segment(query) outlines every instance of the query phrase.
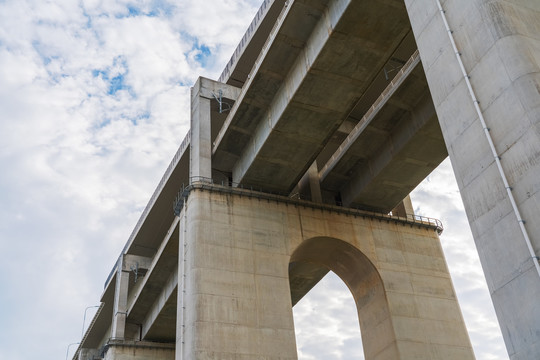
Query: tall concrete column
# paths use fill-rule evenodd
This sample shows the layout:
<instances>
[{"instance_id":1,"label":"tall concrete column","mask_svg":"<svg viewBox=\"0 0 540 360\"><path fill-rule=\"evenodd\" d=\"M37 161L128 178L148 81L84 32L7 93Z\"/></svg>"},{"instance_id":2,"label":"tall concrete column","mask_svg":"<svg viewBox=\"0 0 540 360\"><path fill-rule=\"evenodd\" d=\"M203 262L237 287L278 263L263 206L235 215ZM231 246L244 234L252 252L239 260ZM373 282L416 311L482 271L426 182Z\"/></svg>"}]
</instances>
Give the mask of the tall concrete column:
<instances>
[{"instance_id":1,"label":"tall concrete column","mask_svg":"<svg viewBox=\"0 0 540 360\"><path fill-rule=\"evenodd\" d=\"M123 258L118 262L120 262L117 267L116 281L114 298L113 313L113 318L111 328L111 338L120 340L125 338L127 310L128 289L129 283L129 272L125 270L123 264L124 260Z\"/></svg>"},{"instance_id":2,"label":"tall concrete column","mask_svg":"<svg viewBox=\"0 0 540 360\"><path fill-rule=\"evenodd\" d=\"M190 195L183 214L181 226L186 226L184 233L181 227L180 252L180 261L185 260L185 264L181 263L184 284L178 285L177 360L196 359L274 359L293 360L297 358L288 274L288 257L282 245L268 242L273 226L259 233L260 239L253 239L251 233L256 230L248 228L249 216L244 221L241 216L235 217L238 226L231 225L226 211L228 204L219 198L213 199L210 192L193 191ZM254 208L245 208L249 214Z\"/></svg>"},{"instance_id":3,"label":"tall concrete column","mask_svg":"<svg viewBox=\"0 0 540 360\"><path fill-rule=\"evenodd\" d=\"M190 154L190 177L191 181L195 181L212 178L212 119L213 121L212 100L216 103L214 112L226 111L238 97L241 89L205 78L200 77L191 89L191 131ZM223 107L226 102L227 107Z\"/></svg>"},{"instance_id":4,"label":"tall concrete column","mask_svg":"<svg viewBox=\"0 0 540 360\"><path fill-rule=\"evenodd\" d=\"M192 89L191 87L191 144L190 178L199 177L210 179L212 178L211 169L211 121L210 98L202 97L200 91L203 80L200 78Z\"/></svg>"},{"instance_id":5,"label":"tall concrete column","mask_svg":"<svg viewBox=\"0 0 540 360\"><path fill-rule=\"evenodd\" d=\"M540 277L535 267L536 259L540 253L540 223L537 219L540 212L540 5L537 0L507 1L459 0L442 2L442 13L437 0L407 0L405 1L445 141L476 244L509 355L511 359L534 359L540 354ZM452 45L452 38L457 48L457 54ZM532 253L528 247L527 239L529 237ZM491 147L488 138L493 139Z\"/></svg>"}]
</instances>

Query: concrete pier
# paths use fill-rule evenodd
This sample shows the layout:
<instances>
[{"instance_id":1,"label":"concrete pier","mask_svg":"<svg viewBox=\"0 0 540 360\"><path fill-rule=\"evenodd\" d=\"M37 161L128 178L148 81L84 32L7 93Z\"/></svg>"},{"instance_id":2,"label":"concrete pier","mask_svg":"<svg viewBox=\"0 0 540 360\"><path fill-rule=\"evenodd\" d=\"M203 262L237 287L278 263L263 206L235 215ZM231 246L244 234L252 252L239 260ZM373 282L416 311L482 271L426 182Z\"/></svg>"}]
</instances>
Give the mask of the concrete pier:
<instances>
[{"instance_id":1,"label":"concrete pier","mask_svg":"<svg viewBox=\"0 0 540 360\"><path fill-rule=\"evenodd\" d=\"M507 348L511 359L534 359L540 354L540 310L536 300L540 295L540 276L534 265L535 258L540 252L540 224L536 220L540 207L540 4L536 1L488 1L444 1L443 10L459 53L457 58L442 17L436 1L405 1L408 10L442 131L471 227ZM502 177L506 177L521 217L516 215ZM519 223L523 221L535 253L530 253ZM474 94L471 94L460 66L458 57L462 62ZM475 100L488 128L484 129L475 106ZM494 144L495 157L486 137L486 129ZM500 158L501 169L497 167L496 156Z\"/></svg>"},{"instance_id":2,"label":"concrete pier","mask_svg":"<svg viewBox=\"0 0 540 360\"><path fill-rule=\"evenodd\" d=\"M342 278L353 294L358 311L366 359L475 359L472 351L440 245L435 224L427 222L414 225L398 218L385 220L371 217L367 213L343 214L338 207L311 208L308 203L290 204L277 197L272 198L249 192L230 193L229 189L220 186L208 187L202 185L191 191L180 216L180 272L185 283L178 286L178 314L184 314L177 327L177 347L176 359L297 359L296 353L291 292L297 297L306 293L320 279L311 277L314 269L332 270Z\"/></svg>"}]
</instances>

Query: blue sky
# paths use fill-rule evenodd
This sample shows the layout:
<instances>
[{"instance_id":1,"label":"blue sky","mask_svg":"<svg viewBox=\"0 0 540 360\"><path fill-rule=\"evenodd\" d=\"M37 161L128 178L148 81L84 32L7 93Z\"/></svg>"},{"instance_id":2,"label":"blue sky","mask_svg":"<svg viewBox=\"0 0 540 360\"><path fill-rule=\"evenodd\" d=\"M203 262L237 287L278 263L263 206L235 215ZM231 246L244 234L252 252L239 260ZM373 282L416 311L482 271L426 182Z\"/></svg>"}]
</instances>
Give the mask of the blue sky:
<instances>
[{"instance_id":1,"label":"blue sky","mask_svg":"<svg viewBox=\"0 0 540 360\"><path fill-rule=\"evenodd\" d=\"M0 360L65 358L68 344L79 341L85 308L97 304L106 278L146 203L188 129L189 119L189 88L199 75L217 79L260 4L260 0L156 0L152 1L56 0L2 0L0 4L0 167L0 252L3 256L0 265ZM507 359L449 163L447 161L412 194L417 212L444 220L446 229L441 239L478 359ZM352 298L341 281L329 276L294 309L300 359L351 359L361 356ZM325 324L312 323L317 319L325 319Z\"/></svg>"}]
</instances>

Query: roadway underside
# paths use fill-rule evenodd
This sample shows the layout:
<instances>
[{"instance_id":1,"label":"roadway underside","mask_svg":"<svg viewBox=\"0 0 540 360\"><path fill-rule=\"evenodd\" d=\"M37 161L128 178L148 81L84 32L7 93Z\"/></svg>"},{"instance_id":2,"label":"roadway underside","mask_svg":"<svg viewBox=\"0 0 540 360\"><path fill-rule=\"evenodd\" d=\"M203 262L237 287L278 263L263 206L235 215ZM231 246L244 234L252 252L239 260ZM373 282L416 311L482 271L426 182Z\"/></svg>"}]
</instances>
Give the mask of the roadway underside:
<instances>
[{"instance_id":1,"label":"roadway underside","mask_svg":"<svg viewBox=\"0 0 540 360\"><path fill-rule=\"evenodd\" d=\"M272 192L290 193L315 160L320 170L331 161L331 157L359 123L400 71L415 54L416 46L405 7L402 1L371 1L321 0L317 1L296 1L285 7L258 60L246 81L239 97L213 142L212 167L221 173L230 174L233 182ZM421 64L417 61L354 140L353 144L328 171L319 173L324 201L375 210L390 211L445 158L447 154Z\"/></svg>"}]
</instances>

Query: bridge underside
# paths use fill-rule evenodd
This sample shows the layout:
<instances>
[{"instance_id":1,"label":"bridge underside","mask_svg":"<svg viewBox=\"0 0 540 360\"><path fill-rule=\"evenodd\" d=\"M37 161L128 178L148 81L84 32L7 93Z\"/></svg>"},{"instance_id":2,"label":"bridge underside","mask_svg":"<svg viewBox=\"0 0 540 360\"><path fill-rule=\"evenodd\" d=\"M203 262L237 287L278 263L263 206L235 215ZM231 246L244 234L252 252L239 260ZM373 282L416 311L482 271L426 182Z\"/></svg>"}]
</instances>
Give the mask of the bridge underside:
<instances>
[{"instance_id":1,"label":"bridge underside","mask_svg":"<svg viewBox=\"0 0 540 360\"><path fill-rule=\"evenodd\" d=\"M253 188L265 193L300 194L309 198L317 191L321 196L313 202L389 213L448 155L403 0L299 0L290 2L266 0L259 21L236 52L234 60L218 83L204 78L198 82L192 95L192 128L179 150L131 236L115 269L107 281L101 308L81 343L81 349L98 349L111 338L161 343L177 344L181 337L178 333L182 298L184 247L178 240L186 228L172 212L173 198L178 190L208 174L216 181L242 188ZM294 260L288 266L287 276L292 305L296 304L330 269L325 265ZM308 190L302 184L302 180L310 176L315 179ZM177 205L177 216L183 210Z\"/></svg>"},{"instance_id":2,"label":"bridge underside","mask_svg":"<svg viewBox=\"0 0 540 360\"><path fill-rule=\"evenodd\" d=\"M212 167L220 173L228 174L234 183L286 194L292 192L315 160L319 169L327 168L318 175L324 201L330 203L341 202L348 206L390 211L447 156L446 150L422 67L417 58L416 45L403 1L296 1L281 14L278 27L271 33L261 56L246 79L241 94L216 137L212 139ZM365 114L378 105L375 113L366 121ZM357 132L352 143L349 135L353 130ZM339 156L337 163L332 157ZM402 77L398 83L395 77Z\"/></svg>"}]
</instances>

